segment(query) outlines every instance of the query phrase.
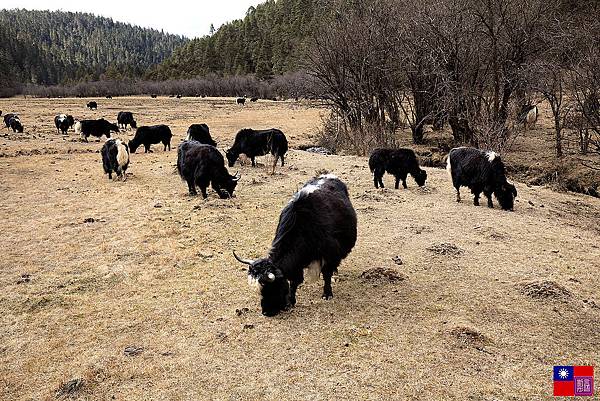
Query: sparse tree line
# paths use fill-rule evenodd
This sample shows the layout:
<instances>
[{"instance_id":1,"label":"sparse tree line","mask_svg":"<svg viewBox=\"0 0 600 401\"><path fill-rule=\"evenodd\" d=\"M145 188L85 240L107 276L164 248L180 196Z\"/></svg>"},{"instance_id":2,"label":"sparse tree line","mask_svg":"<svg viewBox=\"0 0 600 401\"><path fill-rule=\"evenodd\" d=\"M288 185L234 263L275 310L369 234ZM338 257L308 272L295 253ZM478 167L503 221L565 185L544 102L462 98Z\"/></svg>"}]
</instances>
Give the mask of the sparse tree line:
<instances>
[{"instance_id":1,"label":"sparse tree line","mask_svg":"<svg viewBox=\"0 0 600 401\"><path fill-rule=\"evenodd\" d=\"M32 85L22 85L17 88L17 93L27 96L38 97L94 97L140 95L147 95L197 97L201 96L238 97L244 96L265 99L281 99L318 98L318 93L314 90L316 86L312 77L302 72L296 72L276 76L267 81L259 79L253 75L223 77L213 74L201 78L179 79L160 81L134 80L110 80L83 82L73 85L56 85L52 86Z\"/></svg>"},{"instance_id":2,"label":"sparse tree line","mask_svg":"<svg viewBox=\"0 0 600 401\"><path fill-rule=\"evenodd\" d=\"M499 150L507 148L522 130L520 115L523 106L535 104L545 100L550 104L554 118L556 156L562 156L563 129L580 130L580 151L600 151L599 97L600 91L600 44L599 25L600 5L597 1L537 0L337 0L332 10L317 29L309 55L308 73L317 80L321 91L333 106L334 116L326 125L327 139L333 137L355 152L364 154L374 147L393 144L397 127L409 125L414 143L423 143L426 123L437 129L447 122L451 128L455 142Z\"/></svg>"}]
</instances>

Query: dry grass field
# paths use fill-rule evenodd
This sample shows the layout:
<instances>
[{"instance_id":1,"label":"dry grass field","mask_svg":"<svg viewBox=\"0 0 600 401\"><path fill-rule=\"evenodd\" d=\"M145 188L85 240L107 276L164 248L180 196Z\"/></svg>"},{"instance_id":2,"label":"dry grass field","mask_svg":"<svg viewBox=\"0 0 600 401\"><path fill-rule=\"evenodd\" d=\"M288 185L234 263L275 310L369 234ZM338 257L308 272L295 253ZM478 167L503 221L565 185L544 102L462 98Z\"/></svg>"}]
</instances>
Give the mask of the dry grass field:
<instances>
[{"instance_id":1,"label":"dry grass field","mask_svg":"<svg viewBox=\"0 0 600 401\"><path fill-rule=\"evenodd\" d=\"M119 110L132 110L141 124L167 123L173 128L175 148L190 123L207 122L221 149L228 147L237 129L278 127L288 135L292 147L311 142L325 110L303 103L266 101L239 107L230 99L158 99L140 98L100 99L98 112L83 109L87 99L0 99L0 110L20 112L26 131L23 135L5 134L0 143L0 208L2 225L0 269L0 400L344 400L551 400L553 364L600 365L600 199L516 183L519 193L514 213L472 205L465 189L462 203L457 205L446 171L428 168L428 185L419 189L410 177L408 190L374 189L365 157L317 155L295 150L290 151L287 165L271 177L262 157L258 168L240 167L243 176L233 200L220 200L210 189L208 201L188 196L186 186L175 173L176 151L133 154L126 182L111 182L101 173L100 142L80 143L72 131L64 138L55 132L52 117L66 111L80 118L102 116L114 121ZM231 250L251 259L265 254L273 237L279 213L295 191L319 169L335 173L347 183L359 218L357 245L340 267L331 302L320 299L322 283L307 284L299 289L297 307L272 319L261 316L258 296L248 288L244 266L234 260Z\"/></svg>"}]
</instances>

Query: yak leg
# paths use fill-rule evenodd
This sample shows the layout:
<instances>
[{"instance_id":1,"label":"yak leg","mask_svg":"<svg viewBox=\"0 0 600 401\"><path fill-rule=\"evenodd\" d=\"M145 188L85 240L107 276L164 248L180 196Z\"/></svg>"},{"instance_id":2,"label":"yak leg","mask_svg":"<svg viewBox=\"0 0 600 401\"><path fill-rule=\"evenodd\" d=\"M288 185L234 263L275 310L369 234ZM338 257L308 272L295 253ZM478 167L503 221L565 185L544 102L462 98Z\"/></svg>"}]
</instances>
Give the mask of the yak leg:
<instances>
[{"instance_id":1,"label":"yak leg","mask_svg":"<svg viewBox=\"0 0 600 401\"><path fill-rule=\"evenodd\" d=\"M292 307L293 306L296 304L296 292L298 287L301 283L301 282L296 280L292 280L290 283L290 296L289 300Z\"/></svg>"},{"instance_id":2,"label":"yak leg","mask_svg":"<svg viewBox=\"0 0 600 401\"><path fill-rule=\"evenodd\" d=\"M256 163L255 158L253 155L251 158L252 167L256 167Z\"/></svg>"},{"instance_id":3,"label":"yak leg","mask_svg":"<svg viewBox=\"0 0 600 401\"><path fill-rule=\"evenodd\" d=\"M273 161L272 170L272 175L276 174L275 173L275 169L277 164L278 158L279 157L275 156Z\"/></svg>"},{"instance_id":4,"label":"yak leg","mask_svg":"<svg viewBox=\"0 0 600 401\"><path fill-rule=\"evenodd\" d=\"M455 187L456 191L456 202L459 203L461 202L460 189L460 187Z\"/></svg>"},{"instance_id":5,"label":"yak leg","mask_svg":"<svg viewBox=\"0 0 600 401\"><path fill-rule=\"evenodd\" d=\"M327 263L324 263L321 270L321 273L323 277L324 283L323 293L322 298L326 300L333 298L333 295L331 283L332 279L333 271L332 271L328 268Z\"/></svg>"},{"instance_id":6,"label":"yak leg","mask_svg":"<svg viewBox=\"0 0 600 401\"><path fill-rule=\"evenodd\" d=\"M194 181L192 180L187 180L187 181L189 192L190 195L193 196L197 195L197 193Z\"/></svg>"},{"instance_id":7,"label":"yak leg","mask_svg":"<svg viewBox=\"0 0 600 401\"><path fill-rule=\"evenodd\" d=\"M476 189L473 189L472 192L474 196L474 200L473 203L475 206L479 206L480 204L479 205L480 190Z\"/></svg>"},{"instance_id":8,"label":"yak leg","mask_svg":"<svg viewBox=\"0 0 600 401\"><path fill-rule=\"evenodd\" d=\"M384 170L379 169L375 169L373 175L374 173L374 183L376 188L384 188L384 186L382 178L384 174Z\"/></svg>"},{"instance_id":9,"label":"yak leg","mask_svg":"<svg viewBox=\"0 0 600 401\"><path fill-rule=\"evenodd\" d=\"M108 175L109 180L112 180L112 172L109 172Z\"/></svg>"},{"instance_id":10,"label":"yak leg","mask_svg":"<svg viewBox=\"0 0 600 401\"><path fill-rule=\"evenodd\" d=\"M487 204L489 208L493 208L492 193L487 191L484 191L484 195L486 196L487 200Z\"/></svg>"},{"instance_id":11,"label":"yak leg","mask_svg":"<svg viewBox=\"0 0 600 401\"><path fill-rule=\"evenodd\" d=\"M399 182L402 181L403 188L405 189L407 188L406 181L407 175L403 174L400 174L395 176L395 189L399 189Z\"/></svg>"},{"instance_id":12,"label":"yak leg","mask_svg":"<svg viewBox=\"0 0 600 401\"><path fill-rule=\"evenodd\" d=\"M284 167L284 156L283 154L280 156L281 160L281 166Z\"/></svg>"}]
</instances>

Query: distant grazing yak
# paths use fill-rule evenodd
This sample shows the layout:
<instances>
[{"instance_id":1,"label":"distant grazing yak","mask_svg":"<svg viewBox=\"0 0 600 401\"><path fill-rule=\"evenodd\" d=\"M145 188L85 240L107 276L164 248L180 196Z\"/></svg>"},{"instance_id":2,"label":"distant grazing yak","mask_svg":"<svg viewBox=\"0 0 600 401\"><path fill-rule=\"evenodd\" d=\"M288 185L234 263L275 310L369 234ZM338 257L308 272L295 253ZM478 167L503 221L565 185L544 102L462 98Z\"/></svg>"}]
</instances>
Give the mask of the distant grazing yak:
<instances>
[{"instance_id":1,"label":"distant grazing yak","mask_svg":"<svg viewBox=\"0 0 600 401\"><path fill-rule=\"evenodd\" d=\"M137 124L134 118L132 113L128 111L122 111L118 113L117 118L117 122L119 126L119 128L122 128L126 130L128 125L129 125L133 128L137 128Z\"/></svg>"},{"instance_id":2,"label":"distant grazing yak","mask_svg":"<svg viewBox=\"0 0 600 401\"><path fill-rule=\"evenodd\" d=\"M252 102L257 102L259 100L258 97L253 97L249 100Z\"/></svg>"},{"instance_id":3,"label":"distant grazing yak","mask_svg":"<svg viewBox=\"0 0 600 401\"><path fill-rule=\"evenodd\" d=\"M238 105L244 105L246 101L246 99L244 98L237 98L236 102L237 102Z\"/></svg>"},{"instance_id":4,"label":"distant grazing yak","mask_svg":"<svg viewBox=\"0 0 600 401\"><path fill-rule=\"evenodd\" d=\"M507 182L505 171L505 167L499 155L491 151L483 151L475 148L459 147L451 150L447 159L447 170L450 175L457 194L457 202L461 202L460 191L460 186L466 186L470 189L474 196L474 205L479 207L479 198L482 191L488 200L488 207L493 207L492 194L495 196L503 210L513 210L514 206L514 200L517 196L517 191L514 185Z\"/></svg>"},{"instance_id":5,"label":"distant grazing yak","mask_svg":"<svg viewBox=\"0 0 600 401\"><path fill-rule=\"evenodd\" d=\"M535 126L538 118L538 107L535 105L524 105L521 109L519 116L519 121L524 125L525 129Z\"/></svg>"},{"instance_id":6,"label":"distant grazing yak","mask_svg":"<svg viewBox=\"0 0 600 401\"><path fill-rule=\"evenodd\" d=\"M244 154L251 159L253 168L256 166L255 157L271 153L274 157L272 169L273 175L278 159L281 159L281 166L284 167L284 159L285 155L288 150L288 141L282 131L274 129L263 130L243 129L237 133L234 143L231 148L226 151L226 156L228 160L229 167L233 167L240 154Z\"/></svg>"},{"instance_id":7,"label":"distant grazing yak","mask_svg":"<svg viewBox=\"0 0 600 401\"><path fill-rule=\"evenodd\" d=\"M93 101L89 101L91 102L88 102L86 106L91 110L93 110L97 109L98 105L97 106L97 102Z\"/></svg>"},{"instance_id":8,"label":"distant grazing yak","mask_svg":"<svg viewBox=\"0 0 600 401\"><path fill-rule=\"evenodd\" d=\"M24 129L23 125L22 125L18 116L15 116L11 118L10 117L9 124L10 129L12 129L14 133L22 133Z\"/></svg>"},{"instance_id":9,"label":"distant grazing yak","mask_svg":"<svg viewBox=\"0 0 600 401\"><path fill-rule=\"evenodd\" d=\"M68 129L72 128L75 123L74 117L71 115L64 114L60 114L55 116L54 120L56 128L58 133L61 133L66 136Z\"/></svg>"},{"instance_id":10,"label":"distant grazing yak","mask_svg":"<svg viewBox=\"0 0 600 401\"><path fill-rule=\"evenodd\" d=\"M135 153L137 149L140 145L143 145L145 149L145 153L152 152L151 145L161 143L164 145L164 151L168 149L171 150L171 142L172 134L170 128L166 125L156 125L152 126L142 126L138 128L133 139L129 141L129 148L131 153Z\"/></svg>"},{"instance_id":11,"label":"distant grazing yak","mask_svg":"<svg viewBox=\"0 0 600 401\"><path fill-rule=\"evenodd\" d=\"M267 316L273 316L296 305L296 290L304 280L317 279L322 275L324 282L322 299L329 299L333 297L331 282L333 274L337 272L339 264L351 251L355 244L357 236L357 219L355 211L351 203L346 185L334 175L326 174L310 180L293 197L282 210L274 239L267 256L261 259L253 260L242 259L234 253L235 258L240 262L249 265L248 274L248 282L260 291L262 313Z\"/></svg>"},{"instance_id":12,"label":"distant grazing yak","mask_svg":"<svg viewBox=\"0 0 600 401\"><path fill-rule=\"evenodd\" d=\"M155 94L151 94L151 98L157 98L157 95Z\"/></svg>"},{"instance_id":13,"label":"distant grazing yak","mask_svg":"<svg viewBox=\"0 0 600 401\"><path fill-rule=\"evenodd\" d=\"M395 189L399 189L399 182L402 181L403 188L407 189L406 179L408 174L411 174L419 186L423 186L427 178L427 173L419 167L419 164L415 153L410 149L399 148L401 149L375 149L372 153L369 159L369 166L374 178L374 182L375 188L384 187L382 178L385 172L389 173L395 177Z\"/></svg>"},{"instance_id":14,"label":"distant grazing yak","mask_svg":"<svg viewBox=\"0 0 600 401\"><path fill-rule=\"evenodd\" d=\"M125 179L125 172L129 164L129 152L128 145L117 139L108 139L104 144L101 150L102 159L104 171L108 175L108 179L112 179L112 172L116 173L117 177Z\"/></svg>"},{"instance_id":15,"label":"distant grazing yak","mask_svg":"<svg viewBox=\"0 0 600 401\"><path fill-rule=\"evenodd\" d=\"M75 124L75 130L77 134L81 136L81 139L88 143L88 136L93 136L99 138L104 135L108 138L110 138L110 132L119 132L119 129L117 125L113 124L102 118L97 120L81 120Z\"/></svg>"},{"instance_id":16,"label":"distant grazing yak","mask_svg":"<svg viewBox=\"0 0 600 401\"><path fill-rule=\"evenodd\" d=\"M17 114L15 113L8 113L4 115L3 120L6 128L9 129L10 129L10 119L14 117L19 118Z\"/></svg>"},{"instance_id":17,"label":"distant grazing yak","mask_svg":"<svg viewBox=\"0 0 600 401\"><path fill-rule=\"evenodd\" d=\"M217 144L212 138L210 134L209 127L205 124L191 124L187 131L187 135L186 140L193 140L201 143L206 144L213 146L217 146Z\"/></svg>"},{"instance_id":18,"label":"distant grazing yak","mask_svg":"<svg viewBox=\"0 0 600 401\"><path fill-rule=\"evenodd\" d=\"M180 177L187 182L190 195L197 195L196 187L200 188L203 198L207 199L207 194L206 190L210 184L217 194L223 199L232 197L240 177L239 173L233 176L229 174L225 165L223 156L216 148L210 145L202 144L196 141L183 141L178 148L177 167Z\"/></svg>"}]
</instances>

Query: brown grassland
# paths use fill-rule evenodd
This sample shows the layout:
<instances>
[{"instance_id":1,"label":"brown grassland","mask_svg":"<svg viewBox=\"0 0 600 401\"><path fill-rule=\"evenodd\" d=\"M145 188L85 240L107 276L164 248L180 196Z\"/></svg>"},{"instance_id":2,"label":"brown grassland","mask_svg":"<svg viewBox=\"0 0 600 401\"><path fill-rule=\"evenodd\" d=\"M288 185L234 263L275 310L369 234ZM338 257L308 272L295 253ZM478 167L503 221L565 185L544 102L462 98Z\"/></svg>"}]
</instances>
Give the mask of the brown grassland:
<instances>
[{"instance_id":1,"label":"brown grassland","mask_svg":"<svg viewBox=\"0 0 600 401\"><path fill-rule=\"evenodd\" d=\"M445 170L428 168L428 185L419 189L410 177L408 190L393 190L391 176L384 177L388 189L375 190L365 157L317 155L291 149L286 166L269 176L265 157L258 168L240 167L243 176L233 200L221 200L209 189L209 199L191 198L175 170L176 148L190 123L206 122L222 150L241 127L278 127L287 134L292 148L312 141L326 109L305 103L264 101L240 107L231 99L180 99L137 97L99 100L99 111L84 110L85 99L0 99L0 110L20 112L26 131L23 135L3 132L0 147L0 215L2 224L0 270L0 400L77 400L324 400L328 399L509 400L552 399L552 365L600 365L600 199L516 182L519 193L514 213L474 206L464 188L463 203L457 204ZM264 256L272 240L280 211L299 186L322 169L338 175L347 183L359 218L357 245L340 267L331 302L320 299L322 283L306 284L299 289L297 307L274 318L262 317L257 294L248 289L244 267L233 259L232 249L249 258ZM53 115L66 111L79 118L104 116L113 122L119 110L132 110L140 124L168 123L174 132L173 150L165 152L157 145L153 154L133 154L126 182L110 181L102 173L99 142L81 143L72 131L64 138L53 129Z\"/></svg>"}]
</instances>

